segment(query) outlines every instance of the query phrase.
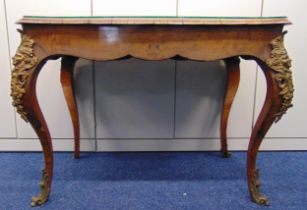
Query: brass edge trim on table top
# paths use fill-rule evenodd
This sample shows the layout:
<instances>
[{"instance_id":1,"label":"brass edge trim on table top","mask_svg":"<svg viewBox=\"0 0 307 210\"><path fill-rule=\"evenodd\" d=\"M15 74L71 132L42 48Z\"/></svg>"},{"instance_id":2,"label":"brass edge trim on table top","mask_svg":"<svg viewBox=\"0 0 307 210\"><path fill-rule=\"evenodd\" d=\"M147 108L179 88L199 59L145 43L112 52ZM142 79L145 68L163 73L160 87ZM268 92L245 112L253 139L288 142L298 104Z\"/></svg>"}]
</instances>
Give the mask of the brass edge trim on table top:
<instances>
[{"instance_id":1,"label":"brass edge trim on table top","mask_svg":"<svg viewBox=\"0 0 307 210\"><path fill-rule=\"evenodd\" d=\"M291 67L291 61L286 50L284 46L284 36L286 33L285 31L283 34L277 37L270 42L272 49L270 56L266 61L266 64L273 70L274 74L274 78L277 83L280 90L279 94L281 101L281 106L279 110L275 115L275 122L278 122L288 109L293 106L292 102L294 89L293 85Z\"/></svg>"},{"instance_id":2,"label":"brass edge trim on table top","mask_svg":"<svg viewBox=\"0 0 307 210\"><path fill-rule=\"evenodd\" d=\"M13 62L14 68L12 72L11 87L11 96L13 100L12 104L16 107L17 112L21 115L21 118L28 122L27 113L22 103L22 99L26 92L26 86L27 80L30 74L30 70L37 64L38 60L34 52L34 47L35 43L33 39L24 33L20 30L18 30L21 34L21 42L14 57L12 58Z\"/></svg>"},{"instance_id":3,"label":"brass edge trim on table top","mask_svg":"<svg viewBox=\"0 0 307 210\"><path fill-rule=\"evenodd\" d=\"M118 17L114 16L88 17L71 17L35 16L24 16L21 20L17 21L17 24L56 24L54 25L63 24L69 24L73 25L76 24L111 25L271 25L277 24L286 25L291 24L287 17L183 17L185 16L179 17L166 17L156 17L152 16L145 17L130 17L126 16Z\"/></svg>"}]
</instances>

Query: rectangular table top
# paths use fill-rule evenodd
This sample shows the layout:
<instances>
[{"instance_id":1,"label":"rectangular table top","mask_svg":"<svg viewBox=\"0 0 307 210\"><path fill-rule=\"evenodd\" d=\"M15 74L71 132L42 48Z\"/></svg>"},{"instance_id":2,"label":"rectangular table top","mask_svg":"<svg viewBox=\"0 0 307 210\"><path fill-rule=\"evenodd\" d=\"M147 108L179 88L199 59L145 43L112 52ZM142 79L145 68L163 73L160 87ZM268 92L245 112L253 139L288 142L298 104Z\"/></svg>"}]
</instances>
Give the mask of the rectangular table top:
<instances>
[{"instance_id":1,"label":"rectangular table top","mask_svg":"<svg viewBox=\"0 0 307 210\"><path fill-rule=\"evenodd\" d=\"M79 24L104 25L277 25L286 25L292 23L285 16L263 17L192 17L180 16L178 17L172 16L111 16L25 16L16 23L21 24L53 24L57 25L62 24L74 25Z\"/></svg>"}]
</instances>

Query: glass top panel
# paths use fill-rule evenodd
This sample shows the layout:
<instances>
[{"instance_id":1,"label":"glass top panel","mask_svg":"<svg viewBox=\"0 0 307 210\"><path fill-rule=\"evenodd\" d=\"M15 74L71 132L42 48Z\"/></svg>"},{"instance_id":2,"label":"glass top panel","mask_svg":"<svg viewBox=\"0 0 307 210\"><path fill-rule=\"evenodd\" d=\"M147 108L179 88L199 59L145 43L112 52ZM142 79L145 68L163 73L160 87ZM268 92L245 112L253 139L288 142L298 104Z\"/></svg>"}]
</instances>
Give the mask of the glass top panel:
<instances>
[{"instance_id":1,"label":"glass top panel","mask_svg":"<svg viewBox=\"0 0 307 210\"><path fill-rule=\"evenodd\" d=\"M149 18L172 18L176 19L178 18L183 19L181 18L194 19L192 18L199 19L273 19L288 18L285 16L267 16L263 17L257 16L213 16L24 16L24 18L59 18L63 19L67 18L70 19L74 18L79 19L85 18L83 19L89 19L94 18L92 19L103 18Z\"/></svg>"}]
</instances>

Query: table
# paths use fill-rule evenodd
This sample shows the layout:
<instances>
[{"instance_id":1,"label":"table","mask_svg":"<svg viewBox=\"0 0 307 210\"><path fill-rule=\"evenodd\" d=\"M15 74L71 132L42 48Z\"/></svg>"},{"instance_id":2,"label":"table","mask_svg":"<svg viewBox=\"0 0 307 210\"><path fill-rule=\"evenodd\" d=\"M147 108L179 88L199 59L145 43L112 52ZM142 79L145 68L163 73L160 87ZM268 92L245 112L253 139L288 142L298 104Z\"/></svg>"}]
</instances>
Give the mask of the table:
<instances>
[{"instance_id":1,"label":"table","mask_svg":"<svg viewBox=\"0 0 307 210\"><path fill-rule=\"evenodd\" d=\"M274 121L277 122L292 104L293 92L292 74L290 69L291 62L283 43L284 37L283 26L290 23L286 17L257 17L253 18L235 17L116 17L53 17L25 16L17 23L22 24L20 45L13 59L14 68L11 83L11 94L14 106L23 119L31 124L38 136L43 150L45 162L42 178L40 196L32 198L32 206L43 204L48 200L51 189L53 170L53 153L51 137L46 123L37 100L35 89L38 75L45 63L51 59L61 59L61 82L66 100L70 113L74 130L75 158L79 157L79 124L78 113L73 84L73 71L74 65L78 58L100 61L125 59L131 57L147 60L180 59L189 59L199 61L205 61L224 60L228 73L226 90L221 117L221 150L224 157L229 156L227 145L227 123L230 109L237 90L240 78L240 70L239 66L240 58L255 60L263 71L267 82L267 95L260 114L252 131L247 153L247 174L248 188L252 201L259 204L268 205L268 198L260 194L259 171L256 167L256 158L259 147L265 135Z\"/></svg>"}]
</instances>

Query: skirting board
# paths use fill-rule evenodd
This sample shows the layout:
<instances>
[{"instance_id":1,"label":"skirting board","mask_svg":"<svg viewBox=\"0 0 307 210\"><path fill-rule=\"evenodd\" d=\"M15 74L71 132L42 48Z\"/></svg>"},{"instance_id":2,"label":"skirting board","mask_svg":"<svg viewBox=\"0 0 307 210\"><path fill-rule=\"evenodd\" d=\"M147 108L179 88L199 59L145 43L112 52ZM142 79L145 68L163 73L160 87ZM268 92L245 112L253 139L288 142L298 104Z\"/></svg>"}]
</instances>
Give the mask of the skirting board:
<instances>
[{"instance_id":1,"label":"skirting board","mask_svg":"<svg viewBox=\"0 0 307 210\"><path fill-rule=\"evenodd\" d=\"M108 151L177 151L218 151L220 148L220 143L218 139L97 139L97 142L93 139L81 139L81 151L97 151L101 152ZM265 151L307 150L307 138L266 138L262 144L260 150ZM0 151L42 151L41 146L38 139L0 139ZM53 139L53 145L54 151L73 151L73 139ZM247 151L248 139L228 139L229 150L238 151Z\"/></svg>"}]
</instances>

